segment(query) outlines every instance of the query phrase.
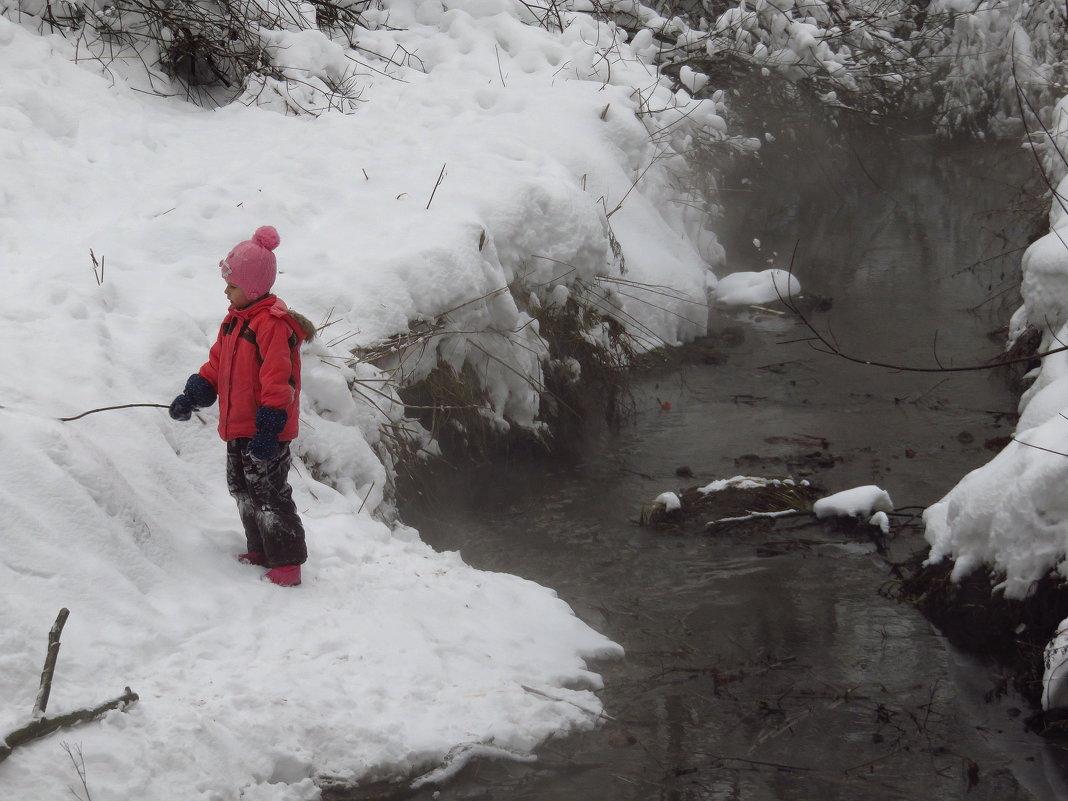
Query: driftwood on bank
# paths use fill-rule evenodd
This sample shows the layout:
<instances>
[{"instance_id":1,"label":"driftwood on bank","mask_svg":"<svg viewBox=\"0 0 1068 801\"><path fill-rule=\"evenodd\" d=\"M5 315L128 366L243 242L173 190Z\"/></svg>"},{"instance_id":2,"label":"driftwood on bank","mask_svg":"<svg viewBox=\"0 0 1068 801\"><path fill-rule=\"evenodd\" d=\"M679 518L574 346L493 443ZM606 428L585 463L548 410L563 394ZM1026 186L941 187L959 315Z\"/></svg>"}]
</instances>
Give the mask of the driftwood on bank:
<instances>
[{"instance_id":1,"label":"driftwood on bank","mask_svg":"<svg viewBox=\"0 0 1068 801\"><path fill-rule=\"evenodd\" d=\"M93 708L78 710L52 718L44 717L49 697L60 644L60 635L70 611L62 608L49 634L48 650L32 715L32 722L7 734L0 742L0 763L10 755L14 749L26 743L46 736L60 729L97 719L109 711L116 709L124 710L138 700L138 695L127 686L122 695Z\"/></svg>"}]
</instances>

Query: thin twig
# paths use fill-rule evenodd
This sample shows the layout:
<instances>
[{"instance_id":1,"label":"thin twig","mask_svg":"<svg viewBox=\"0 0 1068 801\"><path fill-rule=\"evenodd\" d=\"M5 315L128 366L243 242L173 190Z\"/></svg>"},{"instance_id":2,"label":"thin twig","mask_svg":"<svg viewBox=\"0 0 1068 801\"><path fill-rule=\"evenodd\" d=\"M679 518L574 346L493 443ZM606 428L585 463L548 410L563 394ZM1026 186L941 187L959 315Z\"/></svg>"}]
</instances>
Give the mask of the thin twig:
<instances>
[{"instance_id":1,"label":"thin twig","mask_svg":"<svg viewBox=\"0 0 1068 801\"><path fill-rule=\"evenodd\" d=\"M1012 55L1010 62L1012 78L1022 122L1026 123L1026 116L1024 106L1025 101L1032 112L1049 141L1054 150L1067 165L1068 163L1057 142L1056 138L1044 125L1035 110L1025 96L1016 74L1015 43L1015 33L1014 31L1010 44ZM1029 148L1035 156L1041 177L1063 212L1068 213L1068 208L1064 199L1047 175L1034 147ZM1068 245L1055 228L1050 230L1060 239L1062 245L1068 249Z\"/></svg>"},{"instance_id":2,"label":"thin twig","mask_svg":"<svg viewBox=\"0 0 1068 801\"><path fill-rule=\"evenodd\" d=\"M653 157L648 164L637 177L615 206L610 211L606 209L606 218L610 218L614 214L620 210L627 198L646 174L653 166L659 160L664 157L665 153L661 152Z\"/></svg>"},{"instance_id":3,"label":"thin twig","mask_svg":"<svg viewBox=\"0 0 1068 801\"><path fill-rule=\"evenodd\" d=\"M87 411L72 417L58 418L61 422L68 422L77 420L91 414L105 411L139 407L158 408L168 409L169 405L165 404L149 403L134 403L98 408Z\"/></svg>"},{"instance_id":4,"label":"thin twig","mask_svg":"<svg viewBox=\"0 0 1068 801\"><path fill-rule=\"evenodd\" d=\"M84 799L74 788L70 787L69 788L73 796L80 801L92 801L92 797L87 784L87 774L85 766L84 754L80 745L72 746L68 743L62 741L61 745L70 758L85 793Z\"/></svg>"},{"instance_id":5,"label":"thin twig","mask_svg":"<svg viewBox=\"0 0 1068 801\"><path fill-rule=\"evenodd\" d=\"M431 194L425 209L429 209L438 188L442 183L446 172L447 163L445 163L442 168Z\"/></svg>"},{"instance_id":6,"label":"thin twig","mask_svg":"<svg viewBox=\"0 0 1068 801\"><path fill-rule=\"evenodd\" d=\"M99 262L92 249L90 249L90 255L93 266L94 275L97 285L100 286L103 284L104 272L104 259L102 256Z\"/></svg>"},{"instance_id":7,"label":"thin twig","mask_svg":"<svg viewBox=\"0 0 1068 801\"><path fill-rule=\"evenodd\" d=\"M368 499L371 492L375 485L375 480L372 481L362 501L361 505L358 510L357 514L361 513Z\"/></svg>"},{"instance_id":8,"label":"thin twig","mask_svg":"<svg viewBox=\"0 0 1068 801\"><path fill-rule=\"evenodd\" d=\"M1025 356L1007 359L1001 359L983 364L953 367L920 367L879 361L853 356L844 352L838 345L833 343L810 322L791 297L783 297L775 285L776 291L785 308L797 317L804 326L813 334L813 338L821 344L823 349L810 342L810 347L819 352L838 357L857 364L903 372L938 373L963 372L991 370L1013 364L1026 363L1068 350L1068 346L1059 347ZM793 277L793 260L791 259L789 274Z\"/></svg>"},{"instance_id":9,"label":"thin twig","mask_svg":"<svg viewBox=\"0 0 1068 801\"><path fill-rule=\"evenodd\" d=\"M502 68L499 51L499 49L496 45L494 46L499 75L502 82L502 86L506 88L506 83Z\"/></svg>"},{"instance_id":10,"label":"thin twig","mask_svg":"<svg viewBox=\"0 0 1068 801\"><path fill-rule=\"evenodd\" d=\"M602 710L592 710L588 708L569 700L555 696L524 684L520 684L521 688L526 692L558 703L566 703L579 709L587 714L599 719L616 720L612 716Z\"/></svg>"},{"instance_id":11,"label":"thin twig","mask_svg":"<svg viewBox=\"0 0 1068 801\"><path fill-rule=\"evenodd\" d=\"M1018 439L1015 436L1011 437L1012 441L1024 446L1059 456L1068 457L1068 453L1066 453L1040 446Z\"/></svg>"}]
</instances>

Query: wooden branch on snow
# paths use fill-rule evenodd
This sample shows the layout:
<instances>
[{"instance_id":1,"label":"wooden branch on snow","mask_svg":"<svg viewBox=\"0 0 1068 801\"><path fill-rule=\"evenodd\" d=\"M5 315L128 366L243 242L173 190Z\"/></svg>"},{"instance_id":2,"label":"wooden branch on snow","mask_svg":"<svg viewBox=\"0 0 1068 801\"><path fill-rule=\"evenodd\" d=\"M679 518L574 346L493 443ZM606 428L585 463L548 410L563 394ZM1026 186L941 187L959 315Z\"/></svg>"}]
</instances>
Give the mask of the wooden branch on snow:
<instances>
[{"instance_id":1,"label":"wooden branch on snow","mask_svg":"<svg viewBox=\"0 0 1068 801\"><path fill-rule=\"evenodd\" d=\"M70 611L66 608L62 608L49 634L49 643L44 667L42 671L39 689L32 715L34 720L40 720L44 715L48 702L60 644L60 636Z\"/></svg>"},{"instance_id":2,"label":"wooden branch on snow","mask_svg":"<svg viewBox=\"0 0 1068 801\"><path fill-rule=\"evenodd\" d=\"M50 631L48 649L39 688L32 715L32 722L11 732L0 741L0 762L4 761L16 748L28 742L42 738L60 729L96 719L114 709L124 710L140 698L128 686L122 695L90 709L77 710L54 718L43 717L49 697L60 645L60 636L70 610L62 608Z\"/></svg>"},{"instance_id":3,"label":"wooden branch on snow","mask_svg":"<svg viewBox=\"0 0 1068 801\"><path fill-rule=\"evenodd\" d=\"M15 748L33 740L42 738L60 729L96 719L114 709L125 709L138 700L139 696L127 686L123 695L90 709L79 710L53 718L41 718L8 734L0 745L0 762L6 759Z\"/></svg>"}]
</instances>

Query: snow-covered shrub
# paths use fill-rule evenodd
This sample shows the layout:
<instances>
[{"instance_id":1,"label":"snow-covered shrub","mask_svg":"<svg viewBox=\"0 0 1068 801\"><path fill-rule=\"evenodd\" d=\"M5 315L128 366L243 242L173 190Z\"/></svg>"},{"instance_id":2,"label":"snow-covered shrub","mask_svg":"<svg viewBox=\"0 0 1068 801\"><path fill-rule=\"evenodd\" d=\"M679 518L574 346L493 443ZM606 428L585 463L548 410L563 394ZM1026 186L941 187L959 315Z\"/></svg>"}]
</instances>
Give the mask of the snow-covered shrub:
<instances>
[{"instance_id":1,"label":"snow-covered shrub","mask_svg":"<svg viewBox=\"0 0 1068 801\"><path fill-rule=\"evenodd\" d=\"M914 27L915 7L909 2L832 4L819 0L744 0L725 9L706 3L712 18L662 17L630 0L592 2L590 6L632 32L634 42L644 41L642 31L652 31L657 63L692 94L731 87L730 75L749 70L764 76L775 74L807 87L807 91L831 106L847 106L871 113L888 114L897 111L928 75L928 67L913 57L907 38Z\"/></svg>"},{"instance_id":2,"label":"snow-covered shrub","mask_svg":"<svg viewBox=\"0 0 1068 801\"><path fill-rule=\"evenodd\" d=\"M938 97L937 124L947 132L962 131L999 136L1017 136L1036 126L1034 119L1048 125L1053 105L1064 91L1065 65L1063 55L1068 38L1064 23L1064 6L1049 0L983 0L977 3L960 0L936 0L931 3L926 29L930 34L932 45L928 55L944 65L944 73L938 77L935 87Z\"/></svg>"},{"instance_id":3,"label":"snow-covered shrub","mask_svg":"<svg viewBox=\"0 0 1068 801\"><path fill-rule=\"evenodd\" d=\"M182 93L199 102L224 103L239 97L282 98L282 109L290 113L318 113L332 106L348 109L360 93L352 78L353 65L335 38L350 44L352 32L369 0L324 0L315 4L258 0L213 0L204 3L185 0L91 0L79 3L51 3L40 0L22 0L2 6L3 13L24 23L36 19L40 31L57 31L77 40L87 53L80 58L97 59L105 70L138 82L147 81L147 88L162 94Z\"/></svg>"},{"instance_id":4,"label":"snow-covered shrub","mask_svg":"<svg viewBox=\"0 0 1068 801\"><path fill-rule=\"evenodd\" d=\"M724 8L722 3L705 2L701 10L668 17L670 3L658 4L663 15L632 0L574 0L573 7L596 11L629 31L633 41L655 51L654 61L692 94L730 87L739 73L749 70L783 76L833 107L840 106L881 117L932 116L942 133L1005 136L1018 135L1024 131L1023 117L1046 123L1065 82L1064 51L1068 34L1063 23L1064 6L1052 0L980 0L937 0L929 4L912 1L832 3L816 0L741 0Z\"/></svg>"}]
</instances>

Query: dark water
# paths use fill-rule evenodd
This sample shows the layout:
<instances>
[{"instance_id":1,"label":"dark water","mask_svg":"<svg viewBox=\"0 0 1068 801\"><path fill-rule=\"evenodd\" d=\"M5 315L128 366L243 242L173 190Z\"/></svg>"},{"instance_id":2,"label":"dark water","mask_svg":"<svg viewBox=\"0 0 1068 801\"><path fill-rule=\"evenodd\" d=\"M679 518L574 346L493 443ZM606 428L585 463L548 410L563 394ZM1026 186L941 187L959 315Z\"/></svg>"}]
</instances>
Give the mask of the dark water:
<instances>
[{"instance_id":1,"label":"dark water","mask_svg":"<svg viewBox=\"0 0 1068 801\"><path fill-rule=\"evenodd\" d=\"M636 525L641 506L662 492L741 474L806 478L831 492L873 482L889 491L896 506L920 508L937 500L967 471L986 462L1011 427L1017 398L1002 373L900 373L852 364L796 341L809 333L796 319L764 311L712 317L714 364L688 363L639 378L634 390L635 416L617 432L592 424L577 453L543 461L502 463L444 476L407 500L405 516L435 548L458 550L476 567L515 573L556 589L581 618L626 647L625 660L594 666L605 676L604 702L613 719L597 730L547 745L537 766L481 765L441 791L440 799L739 799L1067 799L1065 754L1025 731L1026 704L1011 694L998 694L998 674L955 653L917 612L878 593L889 577L887 561L922 547L922 534L906 512L896 517L890 553L879 554L871 538L788 517L763 532L658 532ZM738 199L723 226L734 270L793 265L808 294L831 299L831 309L810 313L813 326L832 333L842 350L868 359L920 366L979 364L998 353L1000 340L991 336L1016 306L1018 249L1030 235L1017 196L1031 165L1015 148L949 148L921 138L897 147L870 139L818 160L768 162L747 184L733 177ZM694 472L690 480L675 476L683 464Z\"/></svg>"}]
</instances>

